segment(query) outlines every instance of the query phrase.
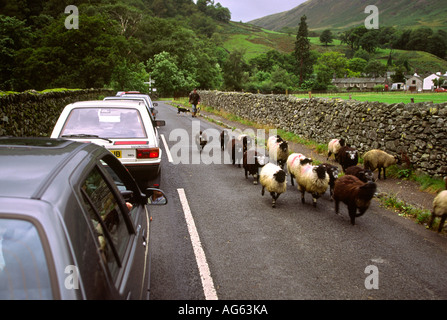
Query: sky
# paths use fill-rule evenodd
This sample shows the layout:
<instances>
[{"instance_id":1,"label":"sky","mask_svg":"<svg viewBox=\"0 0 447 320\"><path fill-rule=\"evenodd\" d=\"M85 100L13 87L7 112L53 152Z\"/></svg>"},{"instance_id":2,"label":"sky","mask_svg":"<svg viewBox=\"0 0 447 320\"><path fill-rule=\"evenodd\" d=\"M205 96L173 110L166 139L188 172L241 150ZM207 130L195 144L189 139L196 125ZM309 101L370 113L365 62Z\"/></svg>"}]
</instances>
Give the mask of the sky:
<instances>
[{"instance_id":1,"label":"sky","mask_svg":"<svg viewBox=\"0 0 447 320\"><path fill-rule=\"evenodd\" d=\"M240 22L238 21L246 22L269 15L281 12L290 10L298 6L307 0L214 0L214 4L220 3L224 7L228 8L231 13L231 20L233 21Z\"/></svg>"}]
</instances>

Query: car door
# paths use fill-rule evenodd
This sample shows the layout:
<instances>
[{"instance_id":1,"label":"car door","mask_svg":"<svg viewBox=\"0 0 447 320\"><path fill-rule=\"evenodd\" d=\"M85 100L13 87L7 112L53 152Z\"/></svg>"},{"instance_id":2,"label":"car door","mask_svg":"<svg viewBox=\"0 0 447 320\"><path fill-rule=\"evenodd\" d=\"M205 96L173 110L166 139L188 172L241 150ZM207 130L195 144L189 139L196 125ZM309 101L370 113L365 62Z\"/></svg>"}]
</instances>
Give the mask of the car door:
<instances>
[{"instance_id":1,"label":"car door","mask_svg":"<svg viewBox=\"0 0 447 320\"><path fill-rule=\"evenodd\" d=\"M90 226L96 237L95 242L110 282L121 298L126 299L146 299L148 295L149 282L149 253L148 249L149 229L148 213L144 198L141 194L133 179L116 158L110 153L101 158L85 177L80 186L80 191L83 201L83 205L90 220Z\"/></svg>"}]
</instances>

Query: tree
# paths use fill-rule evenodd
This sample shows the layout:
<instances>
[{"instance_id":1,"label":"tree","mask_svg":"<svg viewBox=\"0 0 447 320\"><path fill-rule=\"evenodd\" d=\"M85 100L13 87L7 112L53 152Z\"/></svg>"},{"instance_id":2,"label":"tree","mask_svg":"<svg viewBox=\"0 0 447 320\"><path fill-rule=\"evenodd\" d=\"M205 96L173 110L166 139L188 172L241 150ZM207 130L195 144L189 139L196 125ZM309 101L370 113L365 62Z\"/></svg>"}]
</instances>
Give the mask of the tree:
<instances>
[{"instance_id":1,"label":"tree","mask_svg":"<svg viewBox=\"0 0 447 320\"><path fill-rule=\"evenodd\" d=\"M248 67L243 58L244 54L244 50L236 50L231 52L229 56L226 60L223 65L224 79L224 85L226 90L233 90L240 91L244 86L245 82L245 74L248 70Z\"/></svg>"},{"instance_id":2,"label":"tree","mask_svg":"<svg viewBox=\"0 0 447 320\"><path fill-rule=\"evenodd\" d=\"M153 59L148 59L147 65L152 79L155 80L155 85L161 96L171 96L176 92L188 92L199 85L196 80L184 70L179 69L177 62L173 56L167 52L162 52L162 53L155 55Z\"/></svg>"},{"instance_id":3,"label":"tree","mask_svg":"<svg viewBox=\"0 0 447 320\"><path fill-rule=\"evenodd\" d=\"M310 42L308 38L308 27L306 22L307 18L304 14L301 18L296 39L294 52L297 64L297 74L299 77L299 84L301 85L306 78L311 74L313 67L311 61L310 46Z\"/></svg>"},{"instance_id":4,"label":"tree","mask_svg":"<svg viewBox=\"0 0 447 320\"><path fill-rule=\"evenodd\" d=\"M323 31L319 38L320 42L325 44L326 47L328 44L333 42L333 37L332 33L330 29L327 29Z\"/></svg>"},{"instance_id":5,"label":"tree","mask_svg":"<svg viewBox=\"0 0 447 320\"><path fill-rule=\"evenodd\" d=\"M365 73L370 77L380 77L385 75L386 71L386 67L384 64L377 60L370 60L365 67Z\"/></svg>"}]
</instances>

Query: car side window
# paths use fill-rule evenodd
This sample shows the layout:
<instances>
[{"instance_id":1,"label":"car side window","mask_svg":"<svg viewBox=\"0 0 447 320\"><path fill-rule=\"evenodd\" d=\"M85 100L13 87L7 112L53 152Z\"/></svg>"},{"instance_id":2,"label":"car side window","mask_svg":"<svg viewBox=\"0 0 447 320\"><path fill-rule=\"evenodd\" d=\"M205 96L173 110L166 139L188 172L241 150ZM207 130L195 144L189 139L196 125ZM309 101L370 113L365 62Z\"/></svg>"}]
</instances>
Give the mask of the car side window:
<instances>
[{"instance_id":1,"label":"car side window","mask_svg":"<svg viewBox=\"0 0 447 320\"><path fill-rule=\"evenodd\" d=\"M113 278L116 279L119 269L121 266L127 246L130 240L130 233L124 218L124 213L110 186L101 173L99 169L95 166L89 174L82 185L81 190L84 197L84 203L89 213L91 221L93 225L98 245L103 258L106 263Z\"/></svg>"}]
</instances>

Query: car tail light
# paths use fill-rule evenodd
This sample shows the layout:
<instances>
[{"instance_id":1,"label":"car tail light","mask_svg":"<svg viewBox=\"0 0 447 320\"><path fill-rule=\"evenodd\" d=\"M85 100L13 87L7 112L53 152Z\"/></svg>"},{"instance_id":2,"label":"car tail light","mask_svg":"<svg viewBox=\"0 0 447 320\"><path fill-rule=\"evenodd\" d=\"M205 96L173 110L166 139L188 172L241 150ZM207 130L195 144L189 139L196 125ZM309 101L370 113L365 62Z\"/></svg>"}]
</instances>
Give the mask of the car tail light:
<instances>
[{"instance_id":1,"label":"car tail light","mask_svg":"<svg viewBox=\"0 0 447 320\"><path fill-rule=\"evenodd\" d=\"M138 148L140 149L136 149L136 155L137 159L143 159L158 158L159 156L159 148Z\"/></svg>"}]
</instances>

